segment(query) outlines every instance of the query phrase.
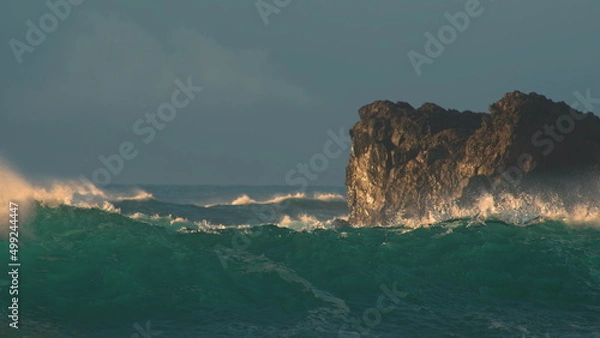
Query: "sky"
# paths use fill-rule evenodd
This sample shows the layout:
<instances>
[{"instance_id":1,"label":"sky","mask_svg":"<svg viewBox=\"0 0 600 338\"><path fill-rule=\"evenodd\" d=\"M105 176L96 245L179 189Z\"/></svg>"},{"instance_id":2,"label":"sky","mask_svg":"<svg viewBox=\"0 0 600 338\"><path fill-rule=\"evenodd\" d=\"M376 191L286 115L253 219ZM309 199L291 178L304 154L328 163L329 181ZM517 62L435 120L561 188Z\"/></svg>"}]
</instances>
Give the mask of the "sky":
<instances>
[{"instance_id":1,"label":"sky","mask_svg":"<svg viewBox=\"0 0 600 338\"><path fill-rule=\"evenodd\" d=\"M483 111L509 91L537 92L557 101L573 102L575 91L589 91L600 97L600 45L595 35L600 31L600 3L596 0L501 0L396 1L382 0L175 0L169 1L147 0L53 0L45 1L11 1L0 11L0 71L0 158L28 178L87 178L97 183L158 184L283 185L304 180L309 185L343 185L348 155L347 130L358 121L358 108L377 100L405 101L416 107L426 102L461 110Z\"/></svg>"}]
</instances>

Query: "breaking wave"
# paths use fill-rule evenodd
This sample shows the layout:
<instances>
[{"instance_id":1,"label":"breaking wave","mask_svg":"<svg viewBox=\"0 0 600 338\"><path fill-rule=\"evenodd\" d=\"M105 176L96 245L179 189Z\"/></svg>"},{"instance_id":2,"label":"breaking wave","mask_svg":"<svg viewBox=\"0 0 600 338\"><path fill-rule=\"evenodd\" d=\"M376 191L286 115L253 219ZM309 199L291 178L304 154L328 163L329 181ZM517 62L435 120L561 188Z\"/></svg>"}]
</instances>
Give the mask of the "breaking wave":
<instances>
[{"instance_id":1,"label":"breaking wave","mask_svg":"<svg viewBox=\"0 0 600 338\"><path fill-rule=\"evenodd\" d=\"M289 200L297 200L302 199L306 200L327 201L345 201L345 197L339 194L331 193L315 193L311 196L309 196L305 193L297 193L293 194L279 195L263 201L258 201L251 198L245 194L236 198L235 200L231 201L230 205L239 205L262 204L274 204L283 202ZM207 206L216 206L214 204Z\"/></svg>"},{"instance_id":2,"label":"breaking wave","mask_svg":"<svg viewBox=\"0 0 600 338\"><path fill-rule=\"evenodd\" d=\"M243 193L229 203L206 206L169 200L159 189L132 187L100 189L84 182L55 180L32 184L4 165L0 171L1 203L20 202L21 230L28 230L20 236L21 288L27 291L27 310L22 312L21 321L28 324L18 332L31 337L130 337L147 322L168 337L225 336L398 336L567 336L590 337L600 331L597 319L600 315L600 230L578 223L598 224L598 209L594 199L565 200L538 196L481 196L469 208L450 203L433 209L425 218L399 220L397 227L348 227L346 222L348 211L343 196L336 193L280 193L267 198L251 198L253 192ZM6 274L0 278L0 292L5 293L10 282ZM391 311L384 313L373 312L382 304ZM3 303L0 314L6 318L8 307ZM0 246L9 247L7 239L0 236ZM0 264L7 264L8 255L0 255Z\"/></svg>"},{"instance_id":3,"label":"breaking wave","mask_svg":"<svg viewBox=\"0 0 600 338\"><path fill-rule=\"evenodd\" d=\"M129 214L63 205L49 206L34 201L35 215L26 223L33 235L22 239L26 245L21 251L22 268L28 272L20 287L27 291L28 303L21 320L30 324L19 331L37 337L52 332L54 337L132 336L132 323L152 322L152 327L171 337L213 336L359 336L368 332L375 336L386 336L391 332L412 336L442 336L446 334L472 336L590 336L600 330L598 323L600 294L600 231L589 228L576 229L560 222L545 221L529 227L512 226L487 219L484 226L471 227L465 219L407 231L402 228L328 228L311 215L285 216L275 225L233 227L206 221L192 221L172 213L164 216L141 213ZM386 305L394 305L393 310L382 315L380 325L366 326L361 319L372 314L382 296ZM9 284L5 277L0 277L0 289ZM6 306L1 307L0 315L7 316Z\"/></svg>"},{"instance_id":4,"label":"breaking wave","mask_svg":"<svg viewBox=\"0 0 600 338\"><path fill-rule=\"evenodd\" d=\"M558 221L575 226L580 225L588 225L600 227L600 199L594 198L583 198L576 201L564 198L556 194L549 197L547 193L543 196L522 193L518 195L504 194L497 196L490 194L481 195L475 202L467 206L460 205L455 202L448 202L428 210L423 217L404 217L400 212L396 218L396 224L414 228L438 223L455 219L467 219L479 224L487 220L495 220L518 226L525 226L546 221Z\"/></svg>"},{"instance_id":5,"label":"breaking wave","mask_svg":"<svg viewBox=\"0 0 600 338\"><path fill-rule=\"evenodd\" d=\"M183 204L157 199L153 193L137 187L128 187L124 189L100 189L88 181L50 179L35 184L28 181L3 161L0 161L0 180L3 184L0 194L0 202L5 206L11 201L19 203L22 218L26 220L35 210L31 205L35 200L42 205L54 207L65 205L81 208L93 208L126 215L135 219L143 219L171 227L178 226L183 229L217 229L230 226L249 226L273 224L298 230L325 229L339 226L338 220L348 221L348 212L345 197L339 193L321 192L276 194L264 199L251 198L249 194L242 194L228 203L201 205ZM409 217L398 211L393 227L403 227L412 228L427 227L452 220L467 220L469 224L482 224L491 219L518 226L524 226L547 221L558 221L575 226L582 225L600 226L600 197L596 194L584 195L569 192L564 194L505 194L498 196L484 193L467 206L451 201L433 207L420 217ZM8 208L1 208L0 217L8 218ZM599 184L589 184L592 191ZM263 214L257 217L257 211Z\"/></svg>"}]
</instances>

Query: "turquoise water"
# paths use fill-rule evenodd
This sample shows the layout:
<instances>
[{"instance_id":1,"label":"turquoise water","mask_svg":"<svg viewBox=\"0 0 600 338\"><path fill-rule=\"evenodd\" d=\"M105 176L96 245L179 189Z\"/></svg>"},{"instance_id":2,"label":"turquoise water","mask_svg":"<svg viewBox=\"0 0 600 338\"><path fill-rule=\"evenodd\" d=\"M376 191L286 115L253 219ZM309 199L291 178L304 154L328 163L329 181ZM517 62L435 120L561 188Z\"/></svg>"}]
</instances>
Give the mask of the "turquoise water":
<instances>
[{"instance_id":1,"label":"turquoise water","mask_svg":"<svg viewBox=\"0 0 600 338\"><path fill-rule=\"evenodd\" d=\"M63 205L53 207L36 204L34 216L21 226L20 245L20 327L17 332L4 325L0 330L3 337L361 337L600 337L600 231L587 227L577 227L550 221L524 227L493 221L467 227L469 220L460 220L412 230L401 228L335 228L300 231L277 225L192 227L193 213L205 220L209 208L188 204L170 204L151 199L143 201L120 201L121 213ZM292 213L304 208L323 218L330 217L326 209L344 208L338 200L315 202L298 198L275 202L278 208ZM6 319L8 312L7 277L1 277L1 315ZM187 212L186 223L171 222L159 215L170 208L172 217ZM133 217L123 210L137 208L156 213L155 217ZM7 255L0 255L0 264L7 266ZM216 209L228 213L225 205ZM2 247L9 247L4 237Z\"/></svg>"}]
</instances>

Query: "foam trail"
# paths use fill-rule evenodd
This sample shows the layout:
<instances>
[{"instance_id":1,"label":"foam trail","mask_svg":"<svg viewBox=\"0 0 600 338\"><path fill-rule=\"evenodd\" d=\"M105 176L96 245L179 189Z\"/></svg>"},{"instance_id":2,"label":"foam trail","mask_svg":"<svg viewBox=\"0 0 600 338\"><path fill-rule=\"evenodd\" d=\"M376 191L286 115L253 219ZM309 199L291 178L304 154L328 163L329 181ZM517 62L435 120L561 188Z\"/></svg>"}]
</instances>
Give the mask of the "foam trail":
<instances>
[{"instance_id":1,"label":"foam trail","mask_svg":"<svg viewBox=\"0 0 600 338\"><path fill-rule=\"evenodd\" d=\"M237 205L260 204L268 204L277 203L285 200L294 198L298 199L307 197L304 193L297 193L295 194L291 194L279 196L276 196L268 200L264 201L258 201L251 198L245 194L237 198L230 203L232 205Z\"/></svg>"},{"instance_id":2,"label":"foam trail","mask_svg":"<svg viewBox=\"0 0 600 338\"><path fill-rule=\"evenodd\" d=\"M136 189L133 196L118 196L112 197L111 195L111 200L119 201L128 200L145 200L154 199L154 196L150 193L140 189Z\"/></svg>"},{"instance_id":3,"label":"foam trail","mask_svg":"<svg viewBox=\"0 0 600 338\"><path fill-rule=\"evenodd\" d=\"M260 204L272 204L279 203L286 200L293 199L304 199L324 201L345 201L345 197L339 194L331 193L316 193L310 196L305 193L294 193L296 194L279 195L272 197L269 199L261 201L250 198L249 196L245 194L236 198L236 199L230 202L230 205L237 205Z\"/></svg>"},{"instance_id":4,"label":"foam trail","mask_svg":"<svg viewBox=\"0 0 600 338\"><path fill-rule=\"evenodd\" d=\"M143 213L138 212L126 216L132 219L157 226L161 226L169 229L175 231L190 233L194 232L219 233L215 230L222 230L227 228L227 226L220 224L213 224L206 220L197 221L195 222L191 221L186 218L174 216L170 214L165 216L162 216L157 214L151 215L147 215ZM247 228L247 225L240 225L235 228Z\"/></svg>"}]
</instances>

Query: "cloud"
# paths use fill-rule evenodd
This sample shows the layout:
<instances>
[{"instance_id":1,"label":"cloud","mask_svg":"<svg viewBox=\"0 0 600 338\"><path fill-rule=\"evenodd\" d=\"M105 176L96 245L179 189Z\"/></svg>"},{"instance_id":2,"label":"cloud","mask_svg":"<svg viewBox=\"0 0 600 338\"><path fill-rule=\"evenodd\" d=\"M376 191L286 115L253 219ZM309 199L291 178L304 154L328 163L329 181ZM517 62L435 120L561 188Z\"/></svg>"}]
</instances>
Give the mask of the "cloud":
<instances>
[{"instance_id":1,"label":"cloud","mask_svg":"<svg viewBox=\"0 0 600 338\"><path fill-rule=\"evenodd\" d=\"M304 102L308 99L307 93L301 88L269 74L270 68L270 61L267 53L260 50L245 50L231 51L199 33L192 30L180 28L173 33L172 41L178 50L170 56L170 63L175 67L184 67L183 69L178 69L178 73L184 73L189 70L185 67L192 66L198 73L199 77L208 89L215 88L222 91L224 95L247 101L257 100L272 96L287 100Z\"/></svg>"},{"instance_id":2,"label":"cloud","mask_svg":"<svg viewBox=\"0 0 600 338\"><path fill-rule=\"evenodd\" d=\"M176 28L163 37L163 42L141 26L116 14L101 14L97 12L82 13L82 18L73 29L81 29L67 33L66 49L59 52L63 57L57 59L59 64L52 66L63 67L41 82L38 88L25 90L33 111L51 106L55 113L74 111L82 107L111 108L126 107L133 108L131 114L139 114L141 109L153 106L172 90L174 78L192 77L195 84L204 86L209 94L202 99L204 103L221 103L246 104L275 99L297 102L306 102L309 96L304 89L275 76L267 53L259 50L236 50L228 48L195 30L187 28Z\"/></svg>"}]
</instances>

